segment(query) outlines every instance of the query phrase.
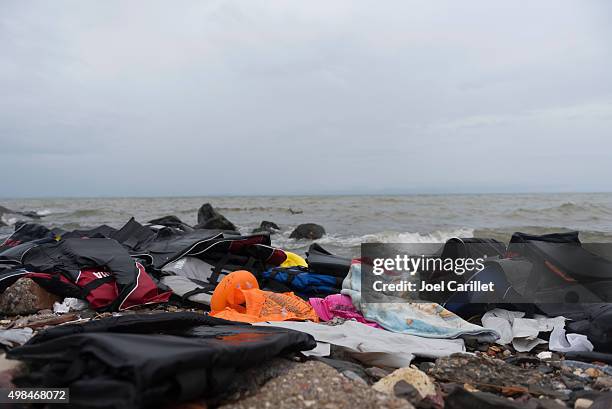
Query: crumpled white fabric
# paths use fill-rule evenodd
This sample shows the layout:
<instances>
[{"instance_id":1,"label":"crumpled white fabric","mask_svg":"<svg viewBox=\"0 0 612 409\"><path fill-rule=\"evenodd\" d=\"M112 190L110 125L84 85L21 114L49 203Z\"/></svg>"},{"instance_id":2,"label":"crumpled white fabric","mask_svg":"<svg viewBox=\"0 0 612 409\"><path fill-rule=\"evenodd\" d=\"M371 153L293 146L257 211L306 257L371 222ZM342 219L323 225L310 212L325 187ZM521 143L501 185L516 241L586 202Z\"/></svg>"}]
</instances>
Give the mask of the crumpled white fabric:
<instances>
[{"instance_id":1,"label":"crumpled white fabric","mask_svg":"<svg viewBox=\"0 0 612 409\"><path fill-rule=\"evenodd\" d=\"M33 335L33 331L30 327L16 329L0 330L0 343L9 347L13 347L15 346L22 345L28 341Z\"/></svg>"},{"instance_id":2,"label":"crumpled white fabric","mask_svg":"<svg viewBox=\"0 0 612 409\"><path fill-rule=\"evenodd\" d=\"M53 308L54 313L61 314L67 313L71 311L80 311L88 308L88 303L85 301L76 298L66 297L62 303L56 302L54 303Z\"/></svg>"},{"instance_id":3,"label":"crumpled white fabric","mask_svg":"<svg viewBox=\"0 0 612 409\"><path fill-rule=\"evenodd\" d=\"M532 319L523 318L525 313L517 311L510 311L502 309L494 309L484 314L482 318L482 323L485 328L489 328L497 330L501 336L497 343L503 345L512 343L513 347L519 352L526 352L531 350L537 345L548 342L537 337L540 332L548 332L552 331L549 341L549 349L558 352L581 351L593 351L593 346L588 340L586 336L577 334L569 334L566 336L564 327L566 318L561 316L552 318L541 316L536 316Z\"/></svg>"},{"instance_id":4,"label":"crumpled white fabric","mask_svg":"<svg viewBox=\"0 0 612 409\"><path fill-rule=\"evenodd\" d=\"M568 335L563 327L555 327L551 334L549 342L549 349L553 351L562 352L568 352L593 351L594 347L585 335L570 333Z\"/></svg>"},{"instance_id":5,"label":"crumpled white fabric","mask_svg":"<svg viewBox=\"0 0 612 409\"><path fill-rule=\"evenodd\" d=\"M356 321L347 321L340 325L333 326L308 322L281 321L283 322L268 322L256 323L252 325L273 326L291 329L311 334L319 345L313 350L303 353L318 356L327 356L330 352L329 344L337 345L346 349L356 359L369 365L399 368L408 366L415 356L433 358L451 355L452 353L466 352L463 339L434 339L390 332L379 328L374 328Z\"/></svg>"}]
</instances>

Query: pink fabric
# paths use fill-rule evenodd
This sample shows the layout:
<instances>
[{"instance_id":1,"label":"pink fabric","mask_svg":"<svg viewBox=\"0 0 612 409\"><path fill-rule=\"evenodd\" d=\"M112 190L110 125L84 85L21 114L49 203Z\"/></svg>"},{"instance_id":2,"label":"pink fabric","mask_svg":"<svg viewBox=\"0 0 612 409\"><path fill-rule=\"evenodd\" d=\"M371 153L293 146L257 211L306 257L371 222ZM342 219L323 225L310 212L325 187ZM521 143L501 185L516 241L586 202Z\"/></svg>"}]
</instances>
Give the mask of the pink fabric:
<instances>
[{"instance_id":1,"label":"pink fabric","mask_svg":"<svg viewBox=\"0 0 612 409\"><path fill-rule=\"evenodd\" d=\"M325 321L329 321L336 317L347 319L354 319L357 321L376 328L382 328L377 323L366 320L363 316L354 306L350 297L342 294L335 294L327 296L326 298L310 298L309 302L321 320Z\"/></svg>"}]
</instances>

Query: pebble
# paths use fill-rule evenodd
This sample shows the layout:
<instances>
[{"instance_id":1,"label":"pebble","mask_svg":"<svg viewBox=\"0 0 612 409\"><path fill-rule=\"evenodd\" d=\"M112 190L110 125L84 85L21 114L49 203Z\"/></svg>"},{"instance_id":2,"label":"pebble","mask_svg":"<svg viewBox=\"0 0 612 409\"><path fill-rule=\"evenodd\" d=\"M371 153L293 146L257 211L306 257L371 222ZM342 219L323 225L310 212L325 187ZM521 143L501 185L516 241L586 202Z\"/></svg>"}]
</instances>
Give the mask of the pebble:
<instances>
[{"instance_id":1,"label":"pebble","mask_svg":"<svg viewBox=\"0 0 612 409\"><path fill-rule=\"evenodd\" d=\"M463 386L463 388L469 392L479 392L479 389L476 388L470 384L466 383Z\"/></svg>"},{"instance_id":2,"label":"pebble","mask_svg":"<svg viewBox=\"0 0 612 409\"><path fill-rule=\"evenodd\" d=\"M537 357L538 358L542 360L552 359L552 352L548 351L544 351L542 352L541 352L536 355Z\"/></svg>"},{"instance_id":3,"label":"pebble","mask_svg":"<svg viewBox=\"0 0 612 409\"><path fill-rule=\"evenodd\" d=\"M389 374L390 372L378 367L370 367L365 369L366 374L372 378L377 380L383 378ZM423 370L422 367L421 370Z\"/></svg>"},{"instance_id":4,"label":"pebble","mask_svg":"<svg viewBox=\"0 0 612 409\"><path fill-rule=\"evenodd\" d=\"M368 385L366 381L363 379L356 373L350 370L347 370L342 372L342 374L347 378L362 384L366 386Z\"/></svg>"},{"instance_id":5,"label":"pebble","mask_svg":"<svg viewBox=\"0 0 612 409\"><path fill-rule=\"evenodd\" d=\"M590 408L593 403L593 401L588 399L582 398L580 398L576 400L574 405L574 409L586 409Z\"/></svg>"},{"instance_id":6,"label":"pebble","mask_svg":"<svg viewBox=\"0 0 612 409\"><path fill-rule=\"evenodd\" d=\"M538 370L540 373L547 374L554 372L554 369L547 365L540 365L542 366L538 366Z\"/></svg>"},{"instance_id":7,"label":"pebble","mask_svg":"<svg viewBox=\"0 0 612 409\"><path fill-rule=\"evenodd\" d=\"M600 377L604 375L603 371L600 370L596 368L588 368L583 372L590 377L596 378Z\"/></svg>"},{"instance_id":8,"label":"pebble","mask_svg":"<svg viewBox=\"0 0 612 409\"><path fill-rule=\"evenodd\" d=\"M608 390L612 389L612 377L610 376L600 376L602 377L598 377L594 384L595 388L600 389Z\"/></svg>"}]
</instances>

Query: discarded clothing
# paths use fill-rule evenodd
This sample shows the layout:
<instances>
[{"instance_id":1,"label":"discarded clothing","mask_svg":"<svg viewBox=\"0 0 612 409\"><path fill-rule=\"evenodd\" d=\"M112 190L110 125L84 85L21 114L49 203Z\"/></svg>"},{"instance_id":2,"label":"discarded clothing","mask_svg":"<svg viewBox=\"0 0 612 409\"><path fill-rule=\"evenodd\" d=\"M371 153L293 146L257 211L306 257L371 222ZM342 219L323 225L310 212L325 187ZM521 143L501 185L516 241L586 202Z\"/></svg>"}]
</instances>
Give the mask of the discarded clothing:
<instances>
[{"instance_id":1,"label":"discarded clothing","mask_svg":"<svg viewBox=\"0 0 612 409\"><path fill-rule=\"evenodd\" d=\"M63 275L44 273L26 273L25 277L31 278L51 292L64 296L70 296L84 298L92 309L100 311L107 311L122 310L141 305L167 302L172 294L168 291L164 292L160 291L155 283L140 263L135 263L138 273L136 279L136 285L130 293L117 305L121 295L116 282L110 271L100 268L88 268L80 270L76 281L72 282Z\"/></svg>"},{"instance_id":2,"label":"discarded clothing","mask_svg":"<svg viewBox=\"0 0 612 409\"><path fill-rule=\"evenodd\" d=\"M120 288L125 291L132 291L136 284L138 270L129 254L119 243L110 239L94 238L90 239L67 239L57 242L42 244L32 248L21 255L21 263L30 266L40 272L63 272L74 276L74 282L82 268L98 268L105 267L112 271Z\"/></svg>"},{"instance_id":3,"label":"discarded clothing","mask_svg":"<svg viewBox=\"0 0 612 409\"><path fill-rule=\"evenodd\" d=\"M76 298L66 297L62 303L55 302L53 306L53 312L57 314L62 314L67 313L73 311L80 311L85 309L88 307L88 303L87 303L82 300Z\"/></svg>"},{"instance_id":4,"label":"discarded clothing","mask_svg":"<svg viewBox=\"0 0 612 409\"><path fill-rule=\"evenodd\" d=\"M246 268L255 267L259 270L264 271L266 265L277 266L288 260L288 255L282 250L270 246L270 237L266 234L256 234L248 236L238 236L221 232L217 230L204 230L200 229L188 232L166 228L156 232L132 219L112 237L131 250L132 256L141 258L157 270L161 270L169 264L184 257L191 256L208 261L214 262L215 267L221 264L232 264Z\"/></svg>"},{"instance_id":5,"label":"discarded clothing","mask_svg":"<svg viewBox=\"0 0 612 409\"><path fill-rule=\"evenodd\" d=\"M366 364L374 366L384 366L398 368L408 366L415 356L434 358L450 355L454 353L465 351L464 342L460 339L429 339L421 337L403 334L399 334L379 329L354 321L347 321L340 325L335 326L323 325L310 322L299 322L285 321L253 324L259 326L272 326L292 329L310 334L323 346L320 350L329 355L329 343L344 348L356 359Z\"/></svg>"},{"instance_id":6,"label":"discarded clothing","mask_svg":"<svg viewBox=\"0 0 612 409\"><path fill-rule=\"evenodd\" d=\"M211 301L213 291L215 286L209 283L203 282L199 282L195 280L180 276L175 276L172 275L168 276L161 277L160 283L171 289L174 295L181 297L182 300L209 306Z\"/></svg>"},{"instance_id":7,"label":"discarded clothing","mask_svg":"<svg viewBox=\"0 0 612 409\"><path fill-rule=\"evenodd\" d=\"M143 304L168 301L171 293L162 293L140 263L135 262L126 249L115 240L104 238L91 238L87 239L71 238L59 241L51 240L23 244L3 252L3 256L9 255L27 268L16 271L3 272L0 278L0 291L21 276L29 277L49 291L61 296L86 299L94 310L115 311Z\"/></svg>"},{"instance_id":8,"label":"discarded clothing","mask_svg":"<svg viewBox=\"0 0 612 409\"><path fill-rule=\"evenodd\" d=\"M256 327L242 324L234 324L196 313L164 313L148 315L130 315L52 328L38 335L25 345L9 351L7 355L10 359L17 359L29 363L30 373L14 381L20 387L31 386L52 388L69 387L71 407L137 408L148 407L162 407L170 403L185 402L201 397L212 397L228 391L238 382L245 368L256 366L280 354L312 349L316 344L310 335L285 329Z\"/></svg>"},{"instance_id":9,"label":"discarded clothing","mask_svg":"<svg viewBox=\"0 0 612 409\"><path fill-rule=\"evenodd\" d=\"M362 312L366 319L376 322L384 328L394 332L415 335L430 338L473 338L483 342L490 342L497 339L498 335L496 331L484 328L466 321L435 303L409 303L400 301L401 302L380 304L376 303L362 304Z\"/></svg>"},{"instance_id":10,"label":"discarded clothing","mask_svg":"<svg viewBox=\"0 0 612 409\"><path fill-rule=\"evenodd\" d=\"M221 279L231 272L223 268L217 268L209 263L198 258L188 256L179 259L167 265L162 269L162 273L171 275L164 275L160 280L161 283L171 289L175 295L180 296L183 300L203 304L209 306L212 296L214 290Z\"/></svg>"},{"instance_id":11,"label":"discarded clothing","mask_svg":"<svg viewBox=\"0 0 612 409\"><path fill-rule=\"evenodd\" d=\"M14 232L0 243L0 254L6 250L21 244L40 239L53 239L55 235L53 232L46 227L42 225L34 223L25 223L17 227Z\"/></svg>"},{"instance_id":12,"label":"discarded clothing","mask_svg":"<svg viewBox=\"0 0 612 409\"><path fill-rule=\"evenodd\" d=\"M336 317L351 320L355 320L364 324L377 328L382 328L377 323L366 320L363 316L354 306L349 296L341 294L335 294L322 298L310 298L309 302L321 320L325 321L329 321Z\"/></svg>"},{"instance_id":13,"label":"discarded clothing","mask_svg":"<svg viewBox=\"0 0 612 409\"><path fill-rule=\"evenodd\" d=\"M306 297L323 296L339 293L341 289L342 279L330 275L316 274L311 272L306 268L300 268L296 267L286 268L279 267L266 270L263 274L263 278L274 280L287 286L297 293Z\"/></svg>"},{"instance_id":14,"label":"discarded clothing","mask_svg":"<svg viewBox=\"0 0 612 409\"><path fill-rule=\"evenodd\" d=\"M256 279L249 271L236 271L223 278L215 290L211 300L211 315L217 317L233 321L248 322L295 320L310 320L318 322L318 317L310 304L292 293L278 293L260 290Z\"/></svg>"},{"instance_id":15,"label":"discarded clothing","mask_svg":"<svg viewBox=\"0 0 612 409\"><path fill-rule=\"evenodd\" d=\"M53 229L56 235L55 237L58 241L59 239L76 238L110 238L117 230L109 226L105 225L101 225L92 229L84 230L79 230L79 229L68 232L64 231L57 231L60 229Z\"/></svg>"},{"instance_id":16,"label":"discarded clothing","mask_svg":"<svg viewBox=\"0 0 612 409\"><path fill-rule=\"evenodd\" d=\"M571 333L567 335L563 325L560 324L554 327L550 336L549 343L549 349L553 351L562 352L571 352L573 351L578 352L583 351L588 352L593 351L593 345L585 335Z\"/></svg>"},{"instance_id":17,"label":"discarded clothing","mask_svg":"<svg viewBox=\"0 0 612 409\"><path fill-rule=\"evenodd\" d=\"M231 322L211 317L207 315L190 312L182 312L172 313L162 312L164 313L118 315L97 320L93 320L80 324L74 324L55 326L40 332L28 342L28 345L36 344L46 342L57 338L84 333L141 333L145 334L154 333L170 333L174 331L180 332L197 325L245 325L239 323Z\"/></svg>"},{"instance_id":18,"label":"discarded clothing","mask_svg":"<svg viewBox=\"0 0 612 409\"><path fill-rule=\"evenodd\" d=\"M232 321L247 322L251 323L271 320L275 321L284 320L309 320L318 322L318 317L310 305L306 302L292 293L277 293L255 289L241 290L245 299L244 312L228 307L220 311L211 311L211 316Z\"/></svg>"},{"instance_id":19,"label":"discarded clothing","mask_svg":"<svg viewBox=\"0 0 612 409\"><path fill-rule=\"evenodd\" d=\"M193 231L193 228L183 222L177 217L173 215L169 215L151 220L147 223L149 227L154 228L159 226L162 227L166 227L175 228L185 232Z\"/></svg>"},{"instance_id":20,"label":"discarded clothing","mask_svg":"<svg viewBox=\"0 0 612 409\"><path fill-rule=\"evenodd\" d=\"M448 338L469 337L484 342L490 342L500 337L495 330L485 328L468 322L436 303L410 303L401 298L386 296L381 294L381 298L375 303L362 302L361 289L361 264L358 260L352 264L348 274L342 284L342 294L350 296L355 307L360 310L366 319L377 323L387 330L399 333L414 335L430 338Z\"/></svg>"},{"instance_id":21,"label":"discarded clothing","mask_svg":"<svg viewBox=\"0 0 612 409\"><path fill-rule=\"evenodd\" d=\"M187 256L166 265L161 271L165 274L171 274L193 279L204 281L208 279L212 274L215 266L200 259L199 258Z\"/></svg>"},{"instance_id":22,"label":"discarded clothing","mask_svg":"<svg viewBox=\"0 0 612 409\"><path fill-rule=\"evenodd\" d=\"M28 341L33 335L33 330L30 328L13 328L15 329L0 330L0 344L4 345L8 347L13 347L18 345L22 345Z\"/></svg>"},{"instance_id":23,"label":"discarded clothing","mask_svg":"<svg viewBox=\"0 0 612 409\"><path fill-rule=\"evenodd\" d=\"M520 352L529 351L539 344L546 343L546 341L537 338L540 331L546 330L546 321L541 323L535 319L531 320L522 318L526 314L523 312L513 311L509 311L501 309L495 309L485 313L481 320L484 327L494 329L500 333L500 337L496 342L501 345L506 345L512 343L514 348ZM548 330L552 330L552 325Z\"/></svg>"},{"instance_id":24,"label":"discarded clothing","mask_svg":"<svg viewBox=\"0 0 612 409\"><path fill-rule=\"evenodd\" d=\"M588 340L586 336L577 334L565 334L565 317L548 318L541 316L537 316L532 319L523 318L526 313L518 311L510 311L502 309L494 309L484 314L482 321L484 327L493 329L500 333L500 338L497 343L503 345L511 343L518 352L526 352L531 350L537 345L547 342L537 337L540 332L548 332L552 331L549 341L549 350L560 352L577 351L593 351L593 346Z\"/></svg>"},{"instance_id":25,"label":"discarded clothing","mask_svg":"<svg viewBox=\"0 0 612 409\"><path fill-rule=\"evenodd\" d=\"M308 265L305 259L300 256L296 254L291 252L285 251L285 253L287 257L286 260L279 266L284 268L291 267L303 267L307 268L309 266Z\"/></svg>"},{"instance_id":26,"label":"discarded clothing","mask_svg":"<svg viewBox=\"0 0 612 409\"><path fill-rule=\"evenodd\" d=\"M594 345L594 349L599 352L612 352L612 303L603 303L599 304L569 304L555 305L549 304L537 306L548 315L553 316L562 315L573 321L567 322L567 329L571 332L586 335L589 341Z\"/></svg>"}]
</instances>

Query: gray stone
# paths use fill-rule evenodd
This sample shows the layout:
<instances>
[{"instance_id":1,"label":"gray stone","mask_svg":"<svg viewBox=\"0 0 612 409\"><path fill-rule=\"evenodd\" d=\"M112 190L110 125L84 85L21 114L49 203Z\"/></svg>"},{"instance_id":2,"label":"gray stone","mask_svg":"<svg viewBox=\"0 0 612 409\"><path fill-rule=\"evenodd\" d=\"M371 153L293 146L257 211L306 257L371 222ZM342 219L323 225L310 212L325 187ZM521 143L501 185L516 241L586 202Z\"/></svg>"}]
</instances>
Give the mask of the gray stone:
<instances>
[{"instance_id":1,"label":"gray stone","mask_svg":"<svg viewBox=\"0 0 612 409\"><path fill-rule=\"evenodd\" d=\"M301 239L306 239L315 240L320 238L326 234L325 229L320 225L313 223L304 223L306 224L301 224L291 233L290 238Z\"/></svg>"},{"instance_id":2,"label":"gray stone","mask_svg":"<svg viewBox=\"0 0 612 409\"><path fill-rule=\"evenodd\" d=\"M580 398L576 400L574 405L574 409L586 409L590 408L593 404L593 401L588 399Z\"/></svg>"},{"instance_id":3,"label":"gray stone","mask_svg":"<svg viewBox=\"0 0 612 409\"><path fill-rule=\"evenodd\" d=\"M55 302L61 302L61 298L48 292L37 284L32 280L28 278L20 278L8 288L0 296L0 311L6 315L25 315L35 313L41 310L52 309Z\"/></svg>"},{"instance_id":4,"label":"gray stone","mask_svg":"<svg viewBox=\"0 0 612 409\"><path fill-rule=\"evenodd\" d=\"M280 228L276 223L268 221L262 221L259 227L255 228L252 232L254 233L258 233L267 232L271 234L273 234L280 230Z\"/></svg>"},{"instance_id":5,"label":"gray stone","mask_svg":"<svg viewBox=\"0 0 612 409\"><path fill-rule=\"evenodd\" d=\"M198 224L193 228L200 229L211 229L228 230L235 231L237 230L236 226L216 210L213 207L210 203L205 203L199 209L197 218Z\"/></svg>"}]
</instances>

